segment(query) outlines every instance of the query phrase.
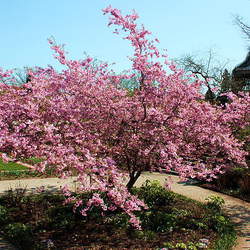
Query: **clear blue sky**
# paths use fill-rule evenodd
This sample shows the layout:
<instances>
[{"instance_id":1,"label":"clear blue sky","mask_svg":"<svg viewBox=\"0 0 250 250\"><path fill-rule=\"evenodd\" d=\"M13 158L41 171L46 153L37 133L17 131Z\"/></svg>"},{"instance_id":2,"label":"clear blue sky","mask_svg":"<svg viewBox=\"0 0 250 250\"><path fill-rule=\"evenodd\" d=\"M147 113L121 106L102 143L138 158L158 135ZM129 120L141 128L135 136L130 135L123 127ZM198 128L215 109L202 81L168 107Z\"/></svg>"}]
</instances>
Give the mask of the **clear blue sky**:
<instances>
[{"instance_id":1,"label":"clear blue sky","mask_svg":"<svg viewBox=\"0 0 250 250\"><path fill-rule=\"evenodd\" d=\"M160 41L160 48L166 48L170 58L177 58L184 54L204 52L212 48L216 51L219 60L230 59L228 68L231 69L245 58L247 49L247 44L239 30L233 23L233 15L240 14L249 25L250 21L250 0L153 0L56 0L0 0L0 7L1 12L0 19L1 34L0 43L0 66L5 69L18 68L25 66L45 66L49 64L59 67L52 55L46 39L51 36L55 37L57 43L64 43L71 58L79 59L84 57L84 52L93 57L101 60L116 63L113 69L120 71L128 68L130 64L127 58L131 53L128 43L112 33L112 29L107 27L107 16L103 16L101 10L110 4L126 13L132 9L136 10L140 17L139 22L143 23Z\"/></svg>"}]
</instances>

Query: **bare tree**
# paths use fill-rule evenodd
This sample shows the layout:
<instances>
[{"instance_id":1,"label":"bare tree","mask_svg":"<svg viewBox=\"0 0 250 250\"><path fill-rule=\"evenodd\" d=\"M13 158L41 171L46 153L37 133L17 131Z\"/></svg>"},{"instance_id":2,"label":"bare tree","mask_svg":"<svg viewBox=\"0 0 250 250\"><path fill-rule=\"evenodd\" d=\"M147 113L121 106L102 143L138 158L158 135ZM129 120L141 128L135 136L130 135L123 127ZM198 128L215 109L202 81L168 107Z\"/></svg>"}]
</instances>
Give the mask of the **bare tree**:
<instances>
[{"instance_id":1,"label":"bare tree","mask_svg":"<svg viewBox=\"0 0 250 250\"><path fill-rule=\"evenodd\" d=\"M23 67L22 69L18 68L16 68L12 69L12 73L10 77L6 79L1 79L1 81L5 82L7 84L20 86L30 81L31 81L31 75L29 73L30 70L34 71L32 72L37 72L39 69L39 67Z\"/></svg>"},{"instance_id":2,"label":"bare tree","mask_svg":"<svg viewBox=\"0 0 250 250\"><path fill-rule=\"evenodd\" d=\"M239 27L246 38L248 40L250 40L250 25L249 25L243 21L243 18L238 15L234 17L234 23ZM250 50L250 47L249 48Z\"/></svg>"},{"instance_id":3,"label":"bare tree","mask_svg":"<svg viewBox=\"0 0 250 250\"><path fill-rule=\"evenodd\" d=\"M180 58L176 60L175 60L177 64L187 72L193 74L198 78L204 81L205 84L208 89L206 93L206 100L210 100L215 98L215 95L212 90L213 87L219 87L220 89L221 82L222 82L224 78L224 73L229 60L222 62L218 60L217 61L216 55L212 49L210 49L205 56L201 57L202 56L197 56L190 54L185 55Z\"/></svg>"},{"instance_id":4,"label":"bare tree","mask_svg":"<svg viewBox=\"0 0 250 250\"><path fill-rule=\"evenodd\" d=\"M11 70L9 76L7 77L1 77L0 81L6 84L7 85L18 85L16 86L24 84L26 81L26 74L25 70L26 69L22 70L16 68Z\"/></svg>"},{"instance_id":5,"label":"bare tree","mask_svg":"<svg viewBox=\"0 0 250 250\"><path fill-rule=\"evenodd\" d=\"M28 74L28 72L27 74L28 68L24 67L23 69L18 69L16 68L12 71L14 71L13 76L15 78L16 82L18 85L22 85L22 84L26 83Z\"/></svg>"}]
</instances>

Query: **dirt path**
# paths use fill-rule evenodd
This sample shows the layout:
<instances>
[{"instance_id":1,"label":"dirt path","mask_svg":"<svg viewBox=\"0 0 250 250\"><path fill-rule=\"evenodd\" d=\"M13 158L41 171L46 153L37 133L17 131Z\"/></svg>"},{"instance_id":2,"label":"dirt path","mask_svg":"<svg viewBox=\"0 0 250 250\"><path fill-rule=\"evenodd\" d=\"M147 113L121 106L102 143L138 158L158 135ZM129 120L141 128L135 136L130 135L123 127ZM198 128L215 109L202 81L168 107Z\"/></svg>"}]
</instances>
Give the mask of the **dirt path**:
<instances>
[{"instance_id":1,"label":"dirt path","mask_svg":"<svg viewBox=\"0 0 250 250\"><path fill-rule=\"evenodd\" d=\"M144 173L138 180L135 185L139 186L148 179L151 180L159 180L163 185L166 178L170 177L172 182L171 187L172 191L181 194L198 201L204 202L207 197L211 195L217 195L223 198L225 201L224 209L225 211L237 225L238 236L237 245L233 250L250 250L250 203L242 201L242 200L218 193L192 185L189 185L185 183L180 183L177 176L168 176L164 174L154 173ZM63 180L56 178L49 178L45 179L32 179L20 180L0 181L0 194L10 189L21 188L25 188L29 191L35 192L38 187L44 186L48 190L55 191L65 184L68 184L73 190L76 186L76 183L74 182L74 178ZM14 249L12 248L2 248L2 242L0 238L0 249Z\"/></svg>"}]
</instances>

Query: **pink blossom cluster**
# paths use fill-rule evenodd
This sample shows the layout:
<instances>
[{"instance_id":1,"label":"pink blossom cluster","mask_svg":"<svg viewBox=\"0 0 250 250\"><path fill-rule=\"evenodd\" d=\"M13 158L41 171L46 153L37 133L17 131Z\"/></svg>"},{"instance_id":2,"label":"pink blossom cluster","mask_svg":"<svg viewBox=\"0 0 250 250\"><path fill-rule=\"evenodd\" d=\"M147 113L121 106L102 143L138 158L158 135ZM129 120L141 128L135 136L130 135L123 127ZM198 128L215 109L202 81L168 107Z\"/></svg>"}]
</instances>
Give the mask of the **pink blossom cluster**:
<instances>
[{"instance_id":1,"label":"pink blossom cluster","mask_svg":"<svg viewBox=\"0 0 250 250\"><path fill-rule=\"evenodd\" d=\"M32 81L20 86L5 85L4 78L10 77L9 73L0 71L1 80L0 89L0 152L4 153L6 161L10 157L18 160L32 156L44 159L42 163L36 164L36 169L42 172L53 167L62 179L73 175L77 176L79 193L89 191L93 194L86 205L65 187L66 201L75 203L75 208L80 207L84 216L92 206L100 207L103 211L121 209L131 217L130 223L139 228L139 222L133 212L145 208L145 204L129 192L143 171L175 170L183 178L189 177L211 179L237 164L245 165L246 152L242 151L242 143L234 137L235 129L249 125L250 98L248 94L241 98L231 95L232 102L224 109L206 102L199 90L203 83L195 78L187 79L183 71L178 69L173 63L168 63L165 54L160 53L156 46L158 39L148 40L150 33L143 26L139 27L136 22L138 15L134 12L130 15L123 16L119 10L109 7L103 12L110 15L110 25L116 26L115 33L125 32L125 38L135 50L131 58L132 68L130 73L117 75L110 69L108 63L93 64L93 59L77 60L67 59L64 49L50 40L49 42L57 60L67 68L59 72L50 67L29 72ZM140 87L132 91L119 87L124 79L138 82ZM105 194L107 199L103 199L100 193Z\"/></svg>"}]
</instances>

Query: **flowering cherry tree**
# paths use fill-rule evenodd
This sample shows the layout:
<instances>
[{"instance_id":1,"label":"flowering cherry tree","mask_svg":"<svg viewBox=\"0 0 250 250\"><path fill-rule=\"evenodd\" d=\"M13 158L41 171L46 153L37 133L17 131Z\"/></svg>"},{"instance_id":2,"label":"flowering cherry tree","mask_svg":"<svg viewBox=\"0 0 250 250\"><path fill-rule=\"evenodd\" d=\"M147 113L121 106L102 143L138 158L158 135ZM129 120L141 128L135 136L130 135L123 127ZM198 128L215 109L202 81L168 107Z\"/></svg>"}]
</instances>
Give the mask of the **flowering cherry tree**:
<instances>
[{"instance_id":1,"label":"flowering cherry tree","mask_svg":"<svg viewBox=\"0 0 250 250\"><path fill-rule=\"evenodd\" d=\"M48 40L57 60L66 68L59 73L51 67L29 72L31 80L21 86L6 85L6 79L11 78L11 72L0 70L0 150L4 159L8 157L19 159L36 156L45 160L41 163L35 165L36 169L42 172L47 168L53 168L62 179L73 175L78 177L77 192L92 191L92 196L85 204L78 196L74 196L66 186L64 190L68 202L73 202L84 216L94 206L104 211L121 209L131 217L130 222L139 229L139 222L133 212L147 207L144 203L129 192L143 171L175 170L183 178L190 177L203 178L209 180L236 164L245 165L245 153L242 149L242 145L233 135L236 128L249 124L250 97L246 95L244 99L231 95L233 102L224 109L205 102L199 90L203 83L192 76L188 80L182 70L178 70L175 65L167 61L167 56L159 52L156 45L159 41L157 39L149 40L150 32L135 22L139 16L135 13L123 16L120 11L110 6L102 11L110 16L109 25L115 26L115 34L123 33L134 49L131 73L124 75L116 75L106 63L92 64L93 59L89 57L84 60L69 60L62 47ZM124 79L135 79L139 87L131 92L119 86ZM167 73L168 68L172 73Z\"/></svg>"}]
</instances>

